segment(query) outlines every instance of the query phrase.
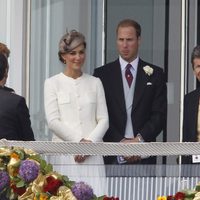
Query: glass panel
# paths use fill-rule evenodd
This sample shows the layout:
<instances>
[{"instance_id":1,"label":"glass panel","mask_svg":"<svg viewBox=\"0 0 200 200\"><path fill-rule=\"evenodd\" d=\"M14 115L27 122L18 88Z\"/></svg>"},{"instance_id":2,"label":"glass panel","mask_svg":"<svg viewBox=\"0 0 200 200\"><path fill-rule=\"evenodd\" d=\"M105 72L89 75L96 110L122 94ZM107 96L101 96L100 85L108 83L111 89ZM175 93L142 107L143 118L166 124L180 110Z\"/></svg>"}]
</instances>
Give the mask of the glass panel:
<instances>
[{"instance_id":1,"label":"glass panel","mask_svg":"<svg viewBox=\"0 0 200 200\"><path fill-rule=\"evenodd\" d=\"M103 2L91 0L33 0L31 4L31 54L30 71L31 75L30 80L30 111L33 128L37 139L50 139L51 137L45 126L45 120L43 104L43 85L46 78L62 71L62 65L57 59L58 43L61 35L65 32L66 28L71 29L77 29L85 34L87 42L87 61L85 65L85 72L92 73L94 68L101 65L103 59L104 31ZM142 41L140 51L140 56L145 60L161 67L167 72L168 80L168 105L167 136L164 137L167 141L179 141L181 129L180 124L180 117L182 114L182 110L180 110L180 102L184 99L180 99L180 90L181 86L180 82L181 76L180 72L181 70L180 56L181 48L181 10L182 0L173 1L163 0L114 0L107 0L105 9L106 13L105 36L106 34L105 61L109 62L117 57L115 42L115 32L117 23L124 18L134 18L142 25ZM197 20L192 20L195 17L197 4L196 0L190 1L189 11L190 36L196 37L195 31L190 31L195 29ZM190 75L192 89L194 84L192 71ZM163 140L162 134L158 138L158 142ZM172 164L176 163L176 158L174 158ZM195 39L189 42L195 44Z\"/></svg>"},{"instance_id":2,"label":"glass panel","mask_svg":"<svg viewBox=\"0 0 200 200\"><path fill-rule=\"evenodd\" d=\"M102 4L97 1L85 0L35 0L31 2L31 39L30 72L30 110L32 125L36 139L47 140L52 139L45 125L45 119L43 101L43 90L44 80L49 77L63 71L63 67L58 58L58 43L61 36L65 33L66 29L71 30L76 29L85 35L87 43L87 56L84 71L88 73L92 73L95 65L100 65L102 56L101 52L102 40L101 28L102 22ZM100 47L98 51L96 51L96 46ZM98 5L99 11L97 8Z\"/></svg>"},{"instance_id":3,"label":"glass panel","mask_svg":"<svg viewBox=\"0 0 200 200\"><path fill-rule=\"evenodd\" d=\"M141 165L137 164L115 165L104 165L102 155L89 155L92 154L97 154L108 147L111 154L116 156L116 147L98 144L96 150L94 145L91 146L87 144L88 149L83 145L46 142L35 142L13 141L0 140L1 147L0 150L1 167L0 176L5 183L1 181L0 185L2 189L0 195L0 199L8 200L14 198L5 198L6 193L15 193L19 199L33 199L37 197L43 197L47 196L52 199L72 199L72 192L77 198L77 200L82 200L84 196L92 196L94 192L97 196L104 195L117 197L121 200L161 200L170 195L174 196L177 192L181 192L187 194L186 198L173 198L179 200L183 199L185 200L194 199L194 195L200 190L200 180L199 173L200 167L199 163L188 165ZM70 154L70 149L75 155L80 153L80 149L87 155L88 155L84 163L78 164L74 162L74 156ZM162 149L163 155L174 155L175 152L168 153L168 148L172 146L172 142L164 149ZM132 147L121 148L120 152L124 155L129 153L130 148L134 148L134 143ZM189 156L196 149L184 144L183 149L187 149ZM180 151L177 144L173 143L173 149ZM157 144L152 144L152 148L155 153ZM13 190L10 190L9 180L12 179L12 186ZM91 200L98 199L88 197L84 200ZM16 183L20 186L18 190L14 187ZM63 153L66 148L69 153ZM63 198L66 196L71 196L71 198ZM162 196L164 198L157 198ZM156 151L160 154L159 150Z\"/></svg>"},{"instance_id":4,"label":"glass panel","mask_svg":"<svg viewBox=\"0 0 200 200\"><path fill-rule=\"evenodd\" d=\"M107 0L106 31L106 37L107 35L106 44L106 63L116 58L117 54L116 50L115 39L116 31L116 27L119 21L126 18L131 18L137 21L141 25L142 31L142 40L140 50L140 56L145 60L146 60L164 68L164 58L165 26L165 0L158 1L156 0L148 0L150 1L142 0L123 0L125 1L117 0L113 1L111 0Z\"/></svg>"},{"instance_id":5,"label":"glass panel","mask_svg":"<svg viewBox=\"0 0 200 200\"><path fill-rule=\"evenodd\" d=\"M190 192L186 190L189 190L195 192L195 186L199 183L200 179L199 175L200 165L181 165L183 166L175 165L137 165L132 164L126 165L100 165L98 164L94 165L90 164L88 165L84 164L80 165L70 165L67 161L71 156L63 155L57 156L53 155L49 155L45 156L46 160L52 164L53 164L55 170L64 175L68 176L70 180L79 181L83 181L91 186L96 194L100 195L104 194L108 196L119 197L120 200L156 200L160 196L166 196L175 195L176 193L184 190L184 192ZM82 176L78 176L81 174L82 172ZM98 184L103 184L102 186Z\"/></svg>"},{"instance_id":6,"label":"glass panel","mask_svg":"<svg viewBox=\"0 0 200 200\"><path fill-rule=\"evenodd\" d=\"M189 51L187 45L192 49L195 43L196 35L195 28L197 25L196 14L197 16L197 0L185 1L178 0L174 1L162 0L152 0L148 1L144 0L126 0L122 1L118 0L113 1L111 0L107 0L106 27L106 63L116 59L118 56L116 49L116 37L113 37L113 34L116 35L116 27L119 21L125 18L132 18L139 22L142 28L141 43L139 54L140 57L146 61L161 67L165 70L167 78L168 94L168 109L167 128L166 133L160 135L157 139L157 141L180 141L180 134L182 134L181 120L182 112L180 105L183 101L181 94L181 88L184 87L181 83L182 78L181 73L185 68L187 66L181 66L181 47L182 31L181 27L182 19L186 19L186 24L183 25L187 35L187 23L189 23L188 30L187 41L185 41L185 52ZM194 88L194 77L192 73L191 66L188 75L185 80L185 83L188 83L190 88ZM182 10L182 6L185 2L186 15L181 16ZM190 63L190 53L185 58ZM170 158L172 163L176 163L176 158ZM188 41L190 45L186 44Z\"/></svg>"},{"instance_id":7,"label":"glass panel","mask_svg":"<svg viewBox=\"0 0 200 200\"><path fill-rule=\"evenodd\" d=\"M168 36L168 25L166 17L166 13L168 8L165 0L148 0L150 1L142 0L123 0L125 1L117 0L113 1L111 0L107 0L106 24L106 62L112 61L118 58L118 54L116 48L116 28L118 23L123 19L130 18L136 20L141 26L142 31L141 36L141 44L139 52L139 56L144 60L150 63L152 63L163 68L166 72L168 68L166 61L167 58L165 54L167 48L168 42L165 37ZM158 136L157 141L167 141L165 130L164 135L163 132ZM168 99L170 100L174 98L173 87L168 89L170 91ZM177 126L179 125L178 118L175 121L177 120ZM161 162L163 158L159 158L159 162Z\"/></svg>"}]
</instances>

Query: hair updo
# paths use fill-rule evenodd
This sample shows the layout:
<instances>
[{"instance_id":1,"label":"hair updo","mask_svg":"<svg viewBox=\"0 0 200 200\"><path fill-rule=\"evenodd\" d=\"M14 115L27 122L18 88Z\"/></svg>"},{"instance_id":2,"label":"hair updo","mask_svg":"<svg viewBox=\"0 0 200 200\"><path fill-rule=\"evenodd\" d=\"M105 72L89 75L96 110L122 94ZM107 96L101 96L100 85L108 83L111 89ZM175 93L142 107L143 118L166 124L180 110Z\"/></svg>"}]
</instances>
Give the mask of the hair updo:
<instances>
[{"instance_id":1,"label":"hair updo","mask_svg":"<svg viewBox=\"0 0 200 200\"><path fill-rule=\"evenodd\" d=\"M81 33L75 30L70 30L72 31L65 33L67 34L64 34L60 40L59 45L59 49L58 53L59 59L62 63L65 63L65 61L62 56L63 54L71 52L73 49L77 47L81 44L83 44L86 49L86 44L84 35Z\"/></svg>"}]
</instances>

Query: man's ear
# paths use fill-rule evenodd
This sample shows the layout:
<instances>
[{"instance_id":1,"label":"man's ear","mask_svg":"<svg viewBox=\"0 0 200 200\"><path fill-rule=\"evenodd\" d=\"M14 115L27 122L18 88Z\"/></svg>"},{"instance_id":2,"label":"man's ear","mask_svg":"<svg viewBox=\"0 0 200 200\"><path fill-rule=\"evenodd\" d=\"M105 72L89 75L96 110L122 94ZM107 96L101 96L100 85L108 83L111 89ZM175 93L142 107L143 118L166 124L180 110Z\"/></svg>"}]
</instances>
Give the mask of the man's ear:
<instances>
[{"instance_id":1,"label":"man's ear","mask_svg":"<svg viewBox=\"0 0 200 200\"><path fill-rule=\"evenodd\" d=\"M141 44L141 36L138 37L138 43L140 47Z\"/></svg>"}]
</instances>

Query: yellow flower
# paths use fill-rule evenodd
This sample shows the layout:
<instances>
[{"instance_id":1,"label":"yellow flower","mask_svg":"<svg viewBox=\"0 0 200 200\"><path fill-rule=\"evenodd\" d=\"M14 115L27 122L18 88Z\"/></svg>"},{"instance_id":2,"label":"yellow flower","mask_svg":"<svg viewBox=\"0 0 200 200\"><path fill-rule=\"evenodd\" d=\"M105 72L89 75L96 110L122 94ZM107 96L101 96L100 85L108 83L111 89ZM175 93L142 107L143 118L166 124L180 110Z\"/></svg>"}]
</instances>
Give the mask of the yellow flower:
<instances>
[{"instance_id":1,"label":"yellow flower","mask_svg":"<svg viewBox=\"0 0 200 200\"><path fill-rule=\"evenodd\" d=\"M167 200L167 197L165 196L160 196L156 199L159 200Z\"/></svg>"},{"instance_id":2,"label":"yellow flower","mask_svg":"<svg viewBox=\"0 0 200 200\"><path fill-rule=\"evenodd\" d=\"M38 196L40 197L36 197L35 195L34 200L48 200L49 198L49 196L47 194L43 193Z\"/></svg>"},{"instance_id":3,"label":"yellow flower","mask_svg":"<svg viewBox=\"0 0 200 200\"><path fill-rule=\"evenodd\" d=\"M48 200L48 195L44 194L40 194L40 200Z\"/></svg>"}]
</instances>

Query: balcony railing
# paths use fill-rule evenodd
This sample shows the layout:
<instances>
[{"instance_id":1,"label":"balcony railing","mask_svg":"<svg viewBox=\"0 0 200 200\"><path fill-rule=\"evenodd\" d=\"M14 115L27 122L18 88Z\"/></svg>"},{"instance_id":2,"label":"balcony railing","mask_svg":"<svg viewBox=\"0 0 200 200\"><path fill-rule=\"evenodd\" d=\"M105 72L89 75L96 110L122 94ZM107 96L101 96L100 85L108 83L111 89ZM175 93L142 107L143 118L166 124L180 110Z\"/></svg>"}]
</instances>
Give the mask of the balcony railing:
<instances>
[{"instance_id":1,"label":"balcony railing","mask_svg":"<svg viewBox=\"0 0 200 200\"><path fill-rule=\"evenodd\" d=\"M96 184L96 179L95 174L92 173L95 168L105 168L106 174L101 177L105 182L105 187L108 195L118 197L122 200L156 200L158 196L171 195L185 188L189 188L192 189L200 180L200 165L196 164L190 165L182 165L178 163L174 165L121 165L81 165L80 168L85 168L87 172L85 175L88 179L94 180L94 184ZM75 155L79 154L86 155L120 155L159 156L169 156L192 155L200 155L200 143L197 142L193 143L165 142L167 143L139 143L133 144L111 143L76 143L60 142L38 141L30 141L32 142L0 140L0 147L5 146L18 146L33 150L43 155L47 161L53 165L55 171L62 172L65 172L67 176L70 172L70 168L74 168L74 166L70 165L62 159L59 159L64 155ZM71 174L72 177L76 178L76 174Z\"/></svg>"}]
</instances>

